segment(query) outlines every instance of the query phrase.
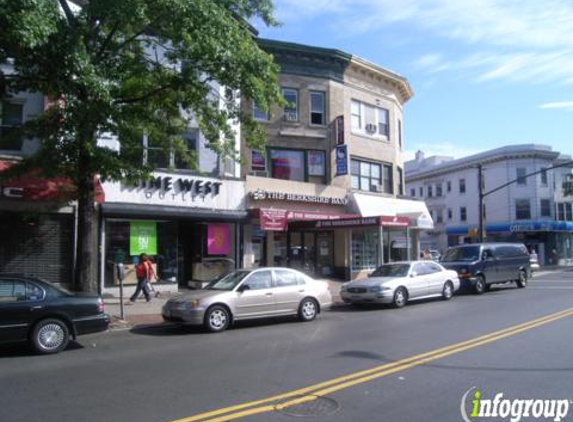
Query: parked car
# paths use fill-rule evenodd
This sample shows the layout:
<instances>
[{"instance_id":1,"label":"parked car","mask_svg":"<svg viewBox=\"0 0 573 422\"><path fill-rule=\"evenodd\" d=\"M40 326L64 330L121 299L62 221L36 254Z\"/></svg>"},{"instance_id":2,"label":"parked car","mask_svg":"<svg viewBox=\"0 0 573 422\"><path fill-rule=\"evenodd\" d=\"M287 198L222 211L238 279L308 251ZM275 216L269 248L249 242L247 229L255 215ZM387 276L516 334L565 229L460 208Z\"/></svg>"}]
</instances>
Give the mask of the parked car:
<instances>
[{"instance_id":1,"label":"parked car","mask_svg":"<svg viewBox=\"0 0 573 422\"><path fill-rule=\"evenodd\" d=\"M463 288L469 288L480 294L487 290L491 284L514 282L521 288L525 287L531 274L530 258L529 253L525 245L518 243L483 243L481 244L470 244L455 246L448 249L442 258L441 263L444 267L457 271Z\"/></svg>"},{"instance_id":2,"label":"parked car","mask_svg":"<svg viewBox=\"0 0 573 422\"><path fill-rule=\"evenodd\" d=\"M276 267L272 268L244 269L234 271L206 286L205 289L197 290L171 298L162 308L163 320L171 322L194 325L204 325L210 332L219 332L224 330L235 321L286 315L297 315L301 321L311 321L323 310L331 306L332 299L326 282L315 280L300 272L292 269Z\"/></svg>"},{"instance_id":3,"label":"parked car","mask_svg":"<svg viewBox=\"0 0 573 422\"><path fill-rule=\"evenodd\" d=\"M85 293L72 293L45 280L30 277L11 275L0 275L0 342L7 342L28 341L37 352L48 354L60 352L67 347L70 337L74 339L79 335L107 330L109 323L109 316L104 313L104 304L102 300L97 294Z\"/></svg>"},{"instance_id":4,"label":"parked car","mask_svg":"<svg viewBox=\"0 0 573 422\"><path fill-rule=\"evenodd\" d=\"M404 306L410 300L441 296L446 300L450 300L455 291L459 289L459 280L456 272L447 270L437 263L432 261L405 261L386 264L379 267L365 279L355 280L342 285L340 295L344 302L354 304L378 303L391 304L399 308Z\"/></svg>"},{"instance_id":5,"label":"parked car","mask_svg":"<svg viewBox=\"0 0 573 422\"><path fill-rule=\"evenodd\" d=\"M538 257L537 253L533 252L529 254L530 260L530 267L532 272L541 270L540 269L540 265L539 264Z\"/></svg>"}]
</instances>

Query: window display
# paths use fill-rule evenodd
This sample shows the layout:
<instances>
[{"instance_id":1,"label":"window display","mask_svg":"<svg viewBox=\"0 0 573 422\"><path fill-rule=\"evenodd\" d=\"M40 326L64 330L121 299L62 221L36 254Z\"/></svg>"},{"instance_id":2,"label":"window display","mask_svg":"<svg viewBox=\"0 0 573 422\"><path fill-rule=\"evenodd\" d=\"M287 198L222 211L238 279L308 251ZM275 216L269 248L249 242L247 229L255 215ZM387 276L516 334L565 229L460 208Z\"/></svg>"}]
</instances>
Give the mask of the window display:
<instances>
[{"instance_id":1,"label":"window display","mask_svg":"<svg viewBox=\"0 0 573 422\"><path fill-rule=\"evenodd\" d=\"M356 230L352 232L352 271L373 270L380 264L379 259L379 238L377 230Z\"/></svg>"}]
</instances>

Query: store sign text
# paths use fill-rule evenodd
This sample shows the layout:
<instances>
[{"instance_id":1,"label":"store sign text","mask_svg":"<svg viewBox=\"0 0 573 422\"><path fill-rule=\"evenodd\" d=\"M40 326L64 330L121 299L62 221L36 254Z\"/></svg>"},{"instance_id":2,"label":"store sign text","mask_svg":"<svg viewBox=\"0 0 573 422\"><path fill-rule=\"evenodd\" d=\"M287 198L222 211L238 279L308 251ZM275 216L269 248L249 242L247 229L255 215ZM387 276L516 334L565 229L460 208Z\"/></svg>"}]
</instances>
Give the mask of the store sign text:
<instances>
[{"instance_id":1,"label":"store sign text","mask_svg":"<svg viewBox=\"0 0 573 422\"><path fill-rule=\"evenodd\" d=\"M168 176L158 176L145 181L140 181L136 186L128 186L122 185L122 189L129 190L144 190L146 198L151 199L156 193L161 200L170 195L173 199L180 198L184 200L186 196L204 198L208 196L214 197L220 193L220 188L223 182L215 181L210 181L202 179L180 178L175 178Z\"/></svg>"},{"instance_id":2,"label":"store sign text","mask_svg":"<svg viewBox=\"0 0 573 422\"><path fill-rule=\"evenodd\" d=\"M272 191L268 191L264 189L258 189L250 193L253 200L264 200L268 199L273 200L292 201L297 202L318 203L332 205L345 205L349 202L347 197L339 198L341 197L328 197L322 196L280 192Z\"/></svg>"}]
</instances>

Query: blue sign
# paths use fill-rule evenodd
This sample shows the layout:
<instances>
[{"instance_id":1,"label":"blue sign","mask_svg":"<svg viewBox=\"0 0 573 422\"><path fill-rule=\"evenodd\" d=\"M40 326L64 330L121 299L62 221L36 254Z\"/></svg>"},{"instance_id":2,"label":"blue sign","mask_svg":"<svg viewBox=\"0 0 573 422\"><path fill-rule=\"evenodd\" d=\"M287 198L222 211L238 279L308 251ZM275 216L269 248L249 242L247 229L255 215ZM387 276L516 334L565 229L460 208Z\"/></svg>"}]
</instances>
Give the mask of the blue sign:
<instances>
[{"instance_id":1,"label":"blue sign","mask_svg":"<svg viewBox=\"0 0 573 422\"><path fill-rule=\"evenodd\" d=\"M348 175L348 156L347 145L336 145L336 176Z\"/></svg>"},{"instance_id":2,"label":"blue sign","mask_svg":"<svg viewBox=\"0 0 573 422\"><path fill-rule=\"evenodd\" d=\"M557 221L525 221L523 222L505 223L487 224L484 228L487 233L491 233L508 232L512 233L523 232L533 232L556 231L573 231L573 224L569 222ZM470 226L457 226L453 227L448 227L445 232L449 235L467 235Z\"/></svg>"}]
</instances>

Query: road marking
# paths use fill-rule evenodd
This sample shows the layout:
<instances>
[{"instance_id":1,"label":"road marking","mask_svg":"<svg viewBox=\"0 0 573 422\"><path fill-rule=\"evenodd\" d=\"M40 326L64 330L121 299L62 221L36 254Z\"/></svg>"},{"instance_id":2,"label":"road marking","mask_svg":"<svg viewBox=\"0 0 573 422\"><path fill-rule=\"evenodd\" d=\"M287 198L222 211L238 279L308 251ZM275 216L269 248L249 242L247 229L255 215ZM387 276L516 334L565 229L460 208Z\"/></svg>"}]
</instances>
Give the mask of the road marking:
<instances>
[{"instance_id":1,"label":"road marking","mask_svg":"<svg viewBox=\"0 0 573 422\"><path fill-rule=\"evenodd\" d=\"M224 422L256 414L265 413L315 400L320 397L397 372L406 370L436 360L518 334L532 329L573 315L573 307L565 310L488 334L472 339L382 365L366 370L361 371L267 398L244 403L171 421L172 422Z\"/></svg>"}]
</instances>

